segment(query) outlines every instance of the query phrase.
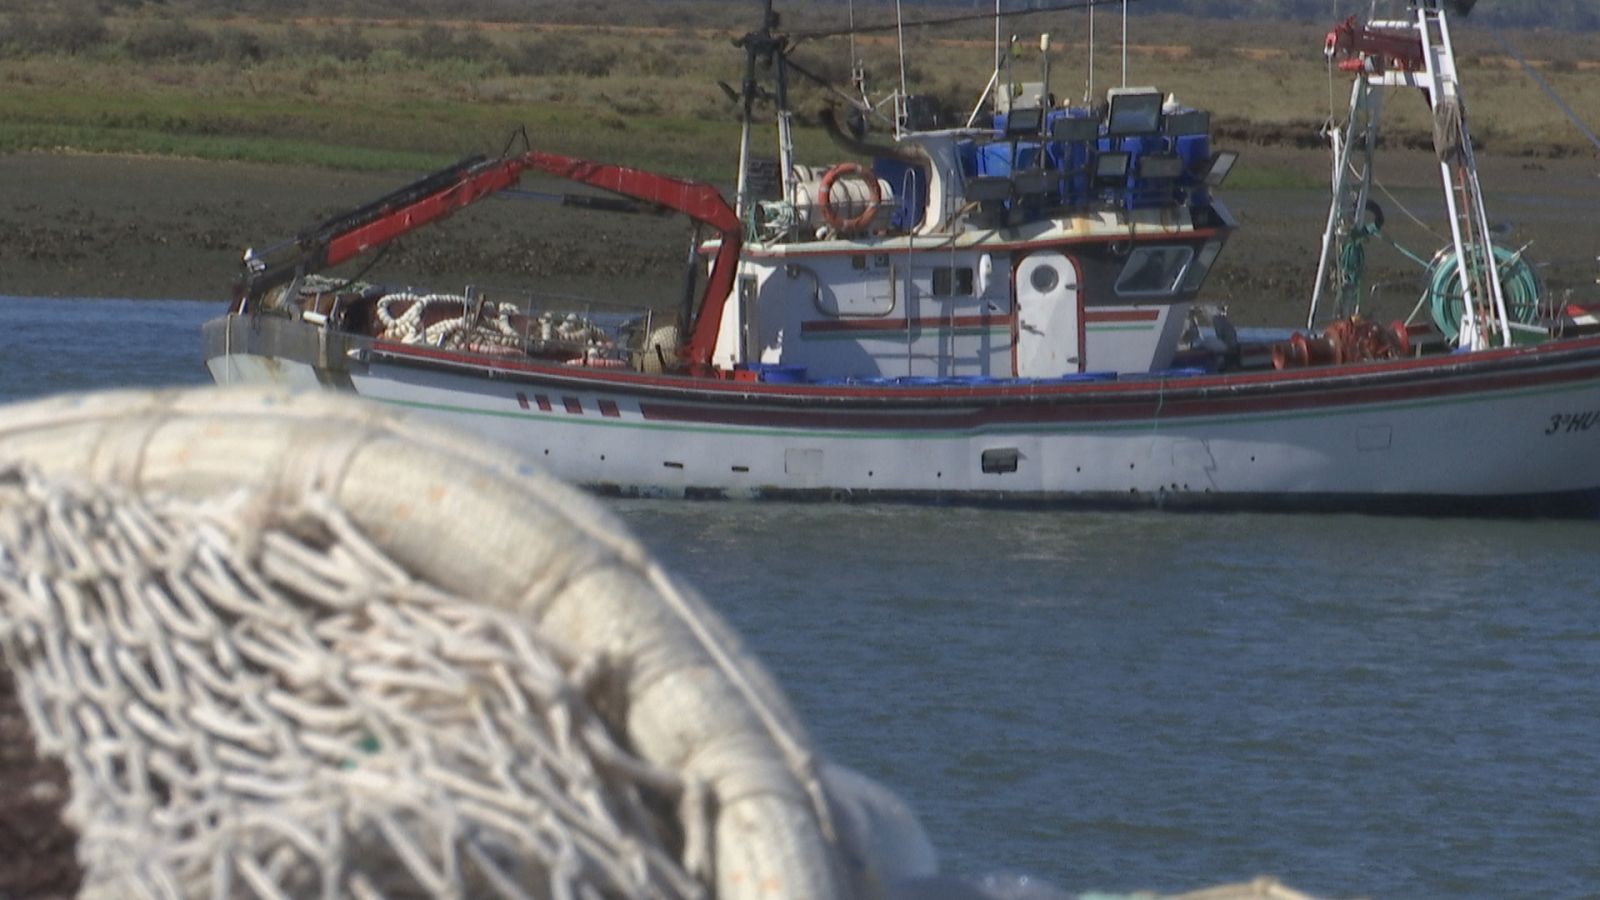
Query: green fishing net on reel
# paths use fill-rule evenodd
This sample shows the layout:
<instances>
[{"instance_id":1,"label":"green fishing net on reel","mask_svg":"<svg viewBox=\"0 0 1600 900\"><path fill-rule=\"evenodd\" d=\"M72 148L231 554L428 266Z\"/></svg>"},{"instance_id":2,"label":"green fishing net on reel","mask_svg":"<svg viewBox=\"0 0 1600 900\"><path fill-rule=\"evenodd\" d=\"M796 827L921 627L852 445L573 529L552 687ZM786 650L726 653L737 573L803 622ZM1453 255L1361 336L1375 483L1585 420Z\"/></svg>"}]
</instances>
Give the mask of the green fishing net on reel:
<instances>
[{"instance_id":1,"label":"green fishing net on reel","mask_svg":"<svg viewBox=\"0 0 1600 900\"><path fill-rule=\"evenodd\" d=\"M1465 307L1458 257L1447 247L1436 255L1426 272L1427 285L1424 298L1434 324L1447 339L1453 342L1457 339ZM1509 321L1521 324L1535 324L1540 320L1543 295L1543 286L1533 266L1522 252L1496 246L1493 251L1500 277ZM1482 250L1472 245L1466 254L1470 265L1480 266L1484 264Z\"/></svg>"}]
</instances>

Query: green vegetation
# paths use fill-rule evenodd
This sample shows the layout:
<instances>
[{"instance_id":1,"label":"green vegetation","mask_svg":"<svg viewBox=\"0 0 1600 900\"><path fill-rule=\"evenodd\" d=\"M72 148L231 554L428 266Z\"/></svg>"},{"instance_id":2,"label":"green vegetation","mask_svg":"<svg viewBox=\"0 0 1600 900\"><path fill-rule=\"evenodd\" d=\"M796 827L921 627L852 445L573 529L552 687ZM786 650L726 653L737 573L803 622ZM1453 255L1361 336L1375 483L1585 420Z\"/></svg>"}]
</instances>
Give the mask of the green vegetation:
<instances>
[{"instance_id":1,"label":"green vegetation","mask_svg":"<svg viewBox=\"0 0 1600 900\"><path fill-rule=\"evenodd\" d=\"M1591 0L1484 0L1474 6L1467 19L1473 23L1501 27L1526 28L1547 28L1565 30L1600 30L1600 13ZM1308 21L1321 21L1329 15L1330 7L1328 0L1144 0L1139 4L1145 9L1199 16L1233 19L1298 19ZM1364 11L1368 5L1366 0L1347 0L1333 5L1341 16ZM1388 0L1379 0L1380 11L1388 7Z\"/></svg>"},{"instance_id":2,"label":"green vegetation","mask_svg":"<svg viewBox=\"0 0 1600 900\"><path fill-rule=\"evenodd\" d=\"M556 3L551 0L332 0L328 3L110 0L36 5L0 0L0 152L67 150L146 153L368 169L423 169L476 152L497 153L520 126L537 147L723 181L734 167L738 109L717 85L742 78L742 54L729 45L754 5L744 2ZM1135 80L1177 90L1182 101L1216 110L1228 143L1311 143L1328 108L1330 84L1319 53L1326 23L1236 25L1145 15L1133 61ZM1509 66L1485 35L1468 31L1457 42L1469 65L1478 131L1491 151L1579 153L1581 140L1515 76L1487 78ZM964 117L990 73L993 52L980 23L965 29L913 29L908 38L907 86ZM1593 48L1579 36L1518 41L1537 50L1545 77L1591 120L1600 107ZM1082 13L1029 16L1027 26L1056 32L1055 80L1059 94L1081 79ZM824 161L840 156L811 123L835 98L804 82L796 87L801 159ZM795 58L836 84L849 81L849 44L838 38L802 42ZM893 43L862 39L857 45L872 86L885 93L901 76ZM785 24L798 30L840 26L845 8L838 4L803 4ZM1247 161L1234 186L1299 187L1303 177L1250 169ZM1401 138L1427 134L1421 103L1394 105ZM1020 52L1014 77L1034 78L1040 63L1035 49ZM863 2L857 19L882 22L893 7ZM1102 53L1097 83L1113 81L1114 53Z\"/></svg>"}]
</instances>

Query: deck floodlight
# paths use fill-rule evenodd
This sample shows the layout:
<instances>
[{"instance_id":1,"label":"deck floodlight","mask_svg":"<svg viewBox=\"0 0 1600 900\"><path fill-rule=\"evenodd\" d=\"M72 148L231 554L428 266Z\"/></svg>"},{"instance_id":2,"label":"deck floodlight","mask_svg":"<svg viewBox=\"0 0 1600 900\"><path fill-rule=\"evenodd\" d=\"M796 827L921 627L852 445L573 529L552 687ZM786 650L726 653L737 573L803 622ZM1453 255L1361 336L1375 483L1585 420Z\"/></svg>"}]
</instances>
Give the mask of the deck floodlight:
<instances>
[{"instance_id":1,"label":"deck floodlight","mask_svg":"<svg viewBox=\"0 0 1600 900\"><path fill-rule=\"evenodd\" d=\"M1132 157L1130 153L1118 151L1099 154L1095 161L1094 180L1099 184L1113 184L1126 181L1130 168Z\"/></svg>"},{"instance_id":2,"label":"deck floodlight","mask_svg":"<svg viewBox=\"0 0 1600 900\"><path fill-rule=\"evenodd\" d=\"M1137 173L1140 178L1151 179L1177 179L1184 173L1184 162L1177 154L1169 153L1156 153L1143 155L1139 160Z\"/></svg>"},{"instance_id":3,"label":"deck floodlight","mask_svg":"<svg viewBox=\"0 0 1600 900\"><path fill-rule=\"evenodd\" d=\"M1055 120L1051 126L1051 138L1056 141L1071 143L1085 143L1097 140L1099 136L1099 122L1094 118L1064 116Z\"/></svg>"},{"instance_id":4,"label":"deck floodlight","mask_svg":"<svg viewBox=\"0 0 1600 900\"><path fill-rule=\"evenodd\" d=\"M1220 187L1232 171L1239 158L1239 154L1234 151L1220 151L1213 155L1202 176L1205 184L1212 188Z\"/></svg>"},{"instance_id":5,"label":"deck floodlight","mask_svg":"<svg viewBox=\"0 0 1600 900\"><path fill-rule=\"evenodd\" d=\"M1014 137L1038 135L1042 129L1044 117L1044 109L1039 107L1012 108L1007 115L1005 130L1006 135Z\"/></svg>"},{"instance_id":6,"label":"deck floodlight","mask_svg":"<svg viewBox=\"0 0 1600 900\"><path fill-rule=\"evenodd\" d=\"M1012 193L1012 185L1009 178L989 176L987 177L973 177L966 180L964 193L967 200L974 202L992 202L1010 200Z\"/></svg>"},{"instance_id":7,"label":"deck floodlight","mask_svg":"<svg viewBox=\"0 0 1600 900\"><path fill-rule=\"evenodd\" d=\"M1045 169L1024 169L1013 173L1012 179L1017 195L1026 197L1042 195L1055 190L1059 187L1061 176L1060 171Z\"/></svg>"},{"instance_id":8,"label":"deck floodlight","mask_svg":"<svg viewBox=\"0 0 1600 900\"><path fill-rule=\"evenodd\" d=\"M1108 91L1109 110L1106 134L1113 137L1119 137L1154 134L1161 130L1163 95L1156 88L1119 88Z\"/></svg>"},{"instance_id":9,"label":"deck floodlight","mask_svg":"<svg viewBox=\"0 0 1600 900\"><path fill-rule=\"evenodd\" d=\"M1170 113L1165 116L1164 125L1167 134L1175 136L1202 135L1210 133L1210 113L1205 110L1185 110L1178 112Z\"/></svg>"}]
</instances>

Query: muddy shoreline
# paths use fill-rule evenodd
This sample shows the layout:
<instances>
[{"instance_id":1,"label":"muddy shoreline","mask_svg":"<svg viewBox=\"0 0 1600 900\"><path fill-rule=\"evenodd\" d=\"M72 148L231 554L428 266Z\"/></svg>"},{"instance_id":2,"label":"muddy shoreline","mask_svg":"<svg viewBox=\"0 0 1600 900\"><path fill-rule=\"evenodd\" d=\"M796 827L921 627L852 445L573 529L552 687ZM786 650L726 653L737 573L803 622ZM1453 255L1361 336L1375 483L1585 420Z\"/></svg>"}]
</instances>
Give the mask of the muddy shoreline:
<instances>
[{"instance_id":1,"label":"muddy shoreline","mask_svg":"<svg viewBox=\"0 0 1600 900\"><path fill-rule=\"evenodd\" d=\"M369 201L413 177L411 173L362 173L254 164L121 156L0 155L0 295L227 300L245 247L270 245L327 215ZM401 241L371 268L370 277L390 283L457 289L467 284L646 300L661 306L675 302L689 231L682 218L622 215L574 209L539 201L539 195L561 192L562 184L527 179L520 195L491 200ZM1242 225L1205 288L1204 300L1226 306L1244 324L1286 323L1302 317L1326 212L1325 190L1306 188L1223 192ZM1600 198L1600 164L1586 157L1559 160L1487 157L1482 164L1491 217L1507 226L1502 241L1529 248L1556 295L1596 296L1592 210ZM1420 256L1432 256L1445 232L1435 164L1427 152L1404 152L1382 157L1389 238ZM1379 317L1403 316L1414 302L1417 267L1386 245L1368 251L1372 282L1381 286L1370 308ZM1320 150L1245 148L1249 156L1311 184L1326 178L1326 156ZM1430 224L1433 234L1412 223L1408 212Z\"/></svg>"}]
</instances>

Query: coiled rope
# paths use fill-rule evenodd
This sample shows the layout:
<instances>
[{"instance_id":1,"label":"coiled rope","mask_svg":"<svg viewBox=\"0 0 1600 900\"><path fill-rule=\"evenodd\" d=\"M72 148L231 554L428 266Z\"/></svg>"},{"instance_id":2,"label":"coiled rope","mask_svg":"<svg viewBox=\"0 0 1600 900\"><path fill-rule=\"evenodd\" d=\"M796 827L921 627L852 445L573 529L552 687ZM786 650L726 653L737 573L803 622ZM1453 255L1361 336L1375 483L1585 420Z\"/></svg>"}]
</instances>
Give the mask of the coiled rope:
<instances>
[{"instance_id":1,"label":"coiled rope","mask_svg":"<svg viewBox=\"0 0 1600 900\"><path fill-rule=\"evenodd\" d=\"M1447 248L1437 255L1427 269L1427 285L1422 299L1429 309L1434 325L1451 341L1456 340L1465 311L1465 303L1460 274L1460 262L1454 251ZM1522 250L1513 251L1503 246L1494 246L1494 255L1499 272L1508 317L1512 322L1532 325L1542 318L1543 287L1536 271L1526 258ZM1483 251L1474 245L1468 249L1469 266L1484 266Z\"/></svg>"}]
</instances>

